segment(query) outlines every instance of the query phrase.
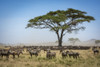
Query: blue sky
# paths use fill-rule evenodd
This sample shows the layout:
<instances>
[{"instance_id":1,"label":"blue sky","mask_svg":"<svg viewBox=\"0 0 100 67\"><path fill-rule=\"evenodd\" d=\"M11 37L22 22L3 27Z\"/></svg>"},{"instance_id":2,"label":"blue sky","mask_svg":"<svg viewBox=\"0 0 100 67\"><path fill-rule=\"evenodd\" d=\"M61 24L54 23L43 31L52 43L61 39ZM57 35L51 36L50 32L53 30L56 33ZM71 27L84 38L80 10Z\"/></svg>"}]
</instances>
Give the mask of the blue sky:
<instances>
[{"instance_id":1,"label":"blue sky","mask_svg":"<svg viewBox=\"0 0 100 67\"><path fill-rule=\"evenodd\" d=\"M49 42L53 42L57 40L56 34L53 32L51 32L47 29L39 30L41 29L30 29L32 28L25 29L26 25L28 24L28 20L29 20L37 16L43 15L49 12L50 11L63 10L67 10L68 8L72 8L84 11L86 11L88 14L89 15L93 16L96 20L91 22L92 23L86 23L82 24L87 28L83 31L79 31L76 35L75 33L70 34L66 34L66 35L63 40L65 41L63 42L67 42L67 39L71 37L77 37L81 40L83 41L91 39L100 39L100 25L99 27L100 23L100 13L99 15L100 9L100 0L0 0L0 43L9 43L13 44L20 43L38 43Z\"/></svg>"}]
</instances>

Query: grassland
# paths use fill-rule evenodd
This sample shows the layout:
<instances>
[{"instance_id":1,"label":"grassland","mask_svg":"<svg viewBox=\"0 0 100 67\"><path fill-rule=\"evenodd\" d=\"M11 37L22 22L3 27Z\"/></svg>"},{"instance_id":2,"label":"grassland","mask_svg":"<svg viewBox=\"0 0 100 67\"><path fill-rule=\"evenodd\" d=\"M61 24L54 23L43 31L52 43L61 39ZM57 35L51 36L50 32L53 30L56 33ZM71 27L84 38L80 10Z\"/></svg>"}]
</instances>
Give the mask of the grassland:
<instances>
[{"instance_id":1,"label":"grassland","mask_svg":"<svg viewBox=\"0 0 100 67\"><path fill-rule=\"evenodd\" d=\"M67 57L63 59L61 56L62 55L58 52L60 51L54 50L56 51L53 50L52 52L56 52L57 54L56 53L56 58L52 59L47 59L46 56L46 52L45 54L43 50L42 50L39 55L38 57L33 56L32 59L30 56L28 52L24 51L23 56L22 53L18 59L17 55L15 59L11 58L13 57L11 55L10 58L7 60L4 56L3 60L0 56L0 67L100 67L100 54L96 55L94 55L91 49L87 50L72 50L75 52L79 52L80 54L80 58L76 59L71 58Z\"/></svg>"}]
</instances>

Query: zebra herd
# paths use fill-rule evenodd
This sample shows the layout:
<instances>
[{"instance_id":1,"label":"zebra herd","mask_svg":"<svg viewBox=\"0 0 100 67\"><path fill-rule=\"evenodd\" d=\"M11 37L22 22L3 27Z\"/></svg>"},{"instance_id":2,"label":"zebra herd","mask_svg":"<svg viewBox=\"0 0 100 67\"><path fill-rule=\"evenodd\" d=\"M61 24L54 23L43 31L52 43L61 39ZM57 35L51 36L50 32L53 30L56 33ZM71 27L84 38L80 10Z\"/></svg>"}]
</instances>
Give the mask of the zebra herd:
<instances>
[{"instance_id":1,"label":"zebra herd","mask_svg":"<svg viewBox=\"0 0 100 67\"><path fill-rule=\"evenodd\" d=\"M41 51L42 50L43 50L45 54L46 51L46 58L53 59L51 58L56 58L57 54L56 56L56 52L53 52L50 48L44 49L38 48L18 48L20 47L16 48L12 47L8 49L0 49L0 55L3 59L4 56L6 56L7 60L11 54L12 55L14 59L16 55L17 57L18 55L18 59L21 53L22 55L24 51L24 49L26 49L26 53L27 51L28 53L31 57L34 55L37 57ZM74 52L70 50L66 50L60 49L59 52L63 59L64 58L68 57L71 58L72 57L76 59L79 58L80 54L78 52ZM99 50L94 48L92 50L94 54L98 54L99 52Z\"/></svg>"}]
</instances>

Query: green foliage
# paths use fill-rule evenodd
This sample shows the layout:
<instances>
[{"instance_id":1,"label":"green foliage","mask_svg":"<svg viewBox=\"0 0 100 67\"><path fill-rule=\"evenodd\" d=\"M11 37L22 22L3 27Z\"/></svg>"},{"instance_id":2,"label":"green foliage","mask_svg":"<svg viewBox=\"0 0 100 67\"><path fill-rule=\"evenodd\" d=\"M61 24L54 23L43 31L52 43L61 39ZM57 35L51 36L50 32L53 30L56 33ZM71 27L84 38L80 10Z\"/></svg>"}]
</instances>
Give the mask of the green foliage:
<instances>
[{"instance_id":1,"label":"green foliage","mask_svg":"<svg viewBox=\"0 0 100 67\"><path fill-rule=\"evenodd\" d=\"M28 25L27 23L27 27L25 28L32 27L30 28L43 29L47 29L47 28L51 30L49 31L54 31L57 35L59 44L62 44L62 40L63 36L67 33L70 33L74 31L84 30L86 28L82 26L78 26L84 22L89 22L93 20L96 20L91 16L86 15L87 13L83 11L78 10L70 8L69 9L64 11L64 10L51 11L48 13L42 16L35 17L34 19L30 19Z\"/></svg>"},{"instance_id":2,"label":"green foliage","mask_svg":"<svg viewBox=\"0 0 100 67\"><path fill-rule=\"evenodd\" d=\"M80 41L78 38L69 38L68 42L69 40L72 44L73 43L74 46L75 42Z\"/></svg>"},{"instance_id":3,"label":"green foliage","mask_svg":"<svg viewBox=\"0 0 100 67\"><path fill-rule=\"evenodd\" d=\"M29 20L29 25L28 23L27 27L42 28L48 28L53 30L57 28L56 27L59 29L66 29L71 27L71 25L75 25L74 26L78 24L86 21L89 22L92 20L93 20L95 19L91 16L86 16L86 14L85 16L86 12L74 9L70 8L69 9L65 11L63 10L51 11L45 15L36 17L33 19Z\"/></svg>"}]
</instances>

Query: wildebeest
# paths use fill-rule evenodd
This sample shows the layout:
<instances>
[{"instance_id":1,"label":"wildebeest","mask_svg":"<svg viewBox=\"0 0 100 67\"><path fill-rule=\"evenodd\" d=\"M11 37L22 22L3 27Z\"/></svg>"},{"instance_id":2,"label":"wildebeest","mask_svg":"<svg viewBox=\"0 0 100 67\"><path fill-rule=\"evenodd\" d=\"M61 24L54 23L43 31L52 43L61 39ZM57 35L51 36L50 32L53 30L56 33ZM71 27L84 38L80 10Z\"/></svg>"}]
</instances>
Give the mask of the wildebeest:
<instances>
[{"instance_id":1,"label":"wildebeest","mask_svg":"<svg viewBox=\"0 0 100 67\"><path fill-rule=\"evenodd\" d=\"M14 59L16 55L17 55L19 59L19 55L22 54L23 54L23 52L19 50L15 51L10 51L10 55L14 56L13 57Z\"/></svg>"},{"instance_id":2,"label":"wildebeest","mask_svg":"<svg viewBox=\"0 0 100 67\"><path fill-rule=\"evenodd\" d=\"M62 53L62 57L64 58L68 55L67 54L64 50Z\"/></svg>"},{"instance_id":3,"label":"wildebeest","mask_svg":"<svg viewBox=\"0 0 100 67\"><path fill-rule=\"evenodd\" d=\"M32 51L34 50L31 50L29 51L31 58L33 54L34 55L37 57L38 55L38 51L36 50Z\"/></svg>"},{"instance_id":4,"label":"wildebeest","mask_svg":"<svg viewBox=\"0 0 100 67\"><path fill-rule=\"evenodd\" d=\"M77 59L79 57L79 53L77 52L75 52L71 51L71 52L66 53L70 56L68 57L72 57Z\"/></svg>"},{"instance_id":5,"label":"wildebeest","mask_svg":"<svg viewBox=\"0 0 100 67\"><path fill-rule=\"evenodd\" d=\"M75 59L79 58L79 53L78 52L74 52L74 54L73 58L77 58Z\"/></svg>"},{"instance_id":6,"label":"wildebeest","mask_svg":"<svg viewBox=\"0 0 100 67\"><path fill-rule=\"evenodd\" d=\"M79 53L78 52L68 51L65 52L64 50L62 53L62 57L64 58L68 56L71 58L72 57L77 59L79 57Z\"/></svg>"},{"instance_id":7,"label":"wildebeest","mask_svg":"<svg viewBox=\"0 0 100 67\"><path fill-rule=\"evenodd\" d=\"M96 54L100 53L99 52L99 50L95 49L93 49L93 53Z\"/></svg>"},{"instance_id":8,"label":"wildebeest","mask_svg":"<svg viewBox=\"0 0 100 67\"><path fill-rule=\"evenodd\" d=\"M47 51L46 57L50 59L55 58L56 57L56 53L55 52Z\"/></svg>"},{"instance_id":9,"label":"wildebeest","mask_svg":"<svg viewBox=\"0 0 100 67\"><path fill-rule=\"evenodd\" d=\"M10 55L9 50L3 49L1 49L0 52L1 57L6 56L7 60L9 57L9 53Z\"/></svg>"}]
</instances>

